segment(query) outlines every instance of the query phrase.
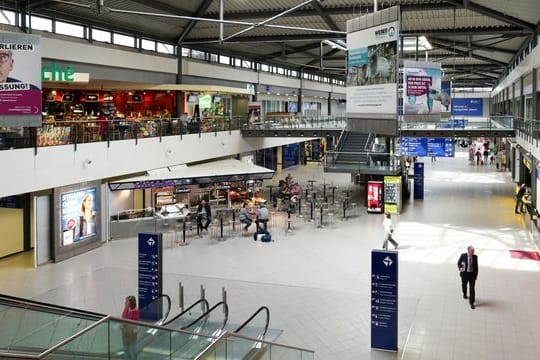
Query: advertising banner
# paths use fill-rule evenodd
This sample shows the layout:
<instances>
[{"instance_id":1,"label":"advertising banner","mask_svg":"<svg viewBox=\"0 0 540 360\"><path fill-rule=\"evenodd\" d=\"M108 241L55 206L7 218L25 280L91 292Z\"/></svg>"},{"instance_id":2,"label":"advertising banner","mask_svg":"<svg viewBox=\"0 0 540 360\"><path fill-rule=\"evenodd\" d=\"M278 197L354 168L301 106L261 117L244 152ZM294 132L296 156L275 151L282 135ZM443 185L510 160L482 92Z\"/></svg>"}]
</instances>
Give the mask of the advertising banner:
<instances>
[{"instance_id":1,"label":"advertising banner","mask_svg":"<svg viewBox=\"0 0 540 360\"><path fill-rule=\"evenodd\" d=\"M40 36L7 32L0 32L0 126L41 126L41 50Z\"/></svg>"},{"instance_id":2,"label":"advertising banner","mask_svg":"<svg viewBox=\"0 0 540 360\"><path fill-rule=\"evenodd\" d=\"M162 238L162 233L139 233L138 238L138 297L141 320L151 320L156 321L160 319L162 308L160 303L155 301L162 293L163 289L162 272L163 259Z\"/></svg>"},{"instance_id":3,"label":"advertising banner","mask_svg":"<svg viewBox=\"0 0 540 360\"><path fill-rule=\"evenodd\" d=\"M401 210L401 176L384 176L384 211L393 214L398 214Z\"/></svg>"},{"instance_id":4,"label":"advertising banner","mask_svg":"<svg viewBox=\"0 0 540 360\"><path fill-rule=\"evenodd\" d=\"M451 111L452 93L452 82L448 80L444 81L441 81L441 111L444 112L449 112Z\"/></svg>"},{"instance_id":5,"label":"advertising banner","mask_svg":"<svg viewBox=\"0 0 540 360\"><path fill-rule=\"evenodd\" d=\"M347 38L348 51L347 66L347 95L346 111L348 117L375 119L392 119L396 117L397 107L397 97L396 64L398 59L397 54L397 41L399 37L399 21L394 21L348 33Z\"/></svg>"},{"instance_id":6,"label":"advertising banner","mask_svg":"<svg viewBox=\"0 0 540 360\"><path fill-rule=\"evenodd\" d=\"M98 208L97 207L97 187L91 187L71 192L61 193L60 198L61 220L62 246L66 246L91 237L97 235Z\"/></svg>"},{"instance_id":7,"label":"advertising banner","mask_svg":"<svg viewBox=\"0 0 540 360\"><path fill-rule=\"evenodd\" d=\"M398 252L394 251L372 250L371 257L371 348L389 351L398 351Z\"/></svg>"},{"instance_id":8,"label":"advertising banner","mask_svg":"<svg viewBox=\"0 0 540 360\"><path fill-rule=\"evenodd\" d=\"M436 121L440 120L441 104L442 100L441 83L441 65L436 63L413 61L404 61L403 77L404 81L403 90L403 110L404 120L409 121Z\"/></svg>"},{"instance_id":9,"label":"advertising banner","mask_svg":"<svg viewBox=\"0 0 540 360\"><path fill-rule=\"evenodd\" d=\"M383 213L383 182L377 181L368 181L367 186L367 209L368 213Z\"/></svg>"},{"instance_id":10,"label":"advertising banner","mask_svg":"<svg viewBox=\"0 0 540 360\"><path fill-rule=\"evenodd\" d=\"M479 116L479 117L483 116L483 98L455 98L453 101L452 111L452 115L463 116Z\"/></svg>"},{"instance_id":11,"label":"advertising banner","mask_svg":"<svg viewBox=\"0 0 540 360\"><path fill-rule=\"evenodd\" d=\"M251 102L253 103L248 103L248 119L250 124L258 123L260 120L261 103Z\"/></svg>"}]
</instances>

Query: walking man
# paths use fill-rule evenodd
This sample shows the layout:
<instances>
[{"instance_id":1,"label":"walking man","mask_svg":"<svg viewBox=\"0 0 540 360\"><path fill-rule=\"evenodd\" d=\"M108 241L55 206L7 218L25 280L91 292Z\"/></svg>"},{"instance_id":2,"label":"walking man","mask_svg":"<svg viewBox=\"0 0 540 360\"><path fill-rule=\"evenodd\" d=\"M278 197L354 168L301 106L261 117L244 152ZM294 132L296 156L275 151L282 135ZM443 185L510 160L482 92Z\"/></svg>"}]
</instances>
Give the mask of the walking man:
<instances>
[{"instance_id":1,"label":"walking man","mask_svg":"<svg viewBox=\"0 0 540 360\"><path fill-rule=\"evenodd\" d=\"M464 299L469 299L471 309L475 309L475 284L478 274L478 260L477 255L473 254L475 250L473 246L467 246L467 253L462 253L457 263L462 283L462 290ZM467 296L467 286L469 286L469 296Z\"/></svg>"},{"instance_id":2,"label":"walking man","mask_svg":"<svg viewBox=\"0 0 540 360\"><path fill-rule=\"evenodd\" d=\"M521 212L523 212L523 207L524 205L523 198L526 192L526 188L525 184L522 184L519 189L516 195L516 202L515 209L515 213L518 214ZM519 208L519 212L518 210Z\"/></svg>"}]
</instances>

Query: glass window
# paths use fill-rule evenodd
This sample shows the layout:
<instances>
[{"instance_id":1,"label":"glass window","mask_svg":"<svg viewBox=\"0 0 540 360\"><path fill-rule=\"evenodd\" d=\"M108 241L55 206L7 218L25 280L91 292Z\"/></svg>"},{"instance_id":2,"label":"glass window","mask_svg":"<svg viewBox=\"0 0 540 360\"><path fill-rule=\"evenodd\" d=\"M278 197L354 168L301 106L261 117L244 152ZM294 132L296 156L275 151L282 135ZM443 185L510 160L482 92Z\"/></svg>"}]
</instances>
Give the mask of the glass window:
<instances>
[{"instance_id":1,"label":"glass window","mask_svg":"<svg viewBox=\"0 0 540 360\"><path fill-rule=\"evenodd\" d=\"M187 48L183 48L182 46L182 56L185 57L189 57L190 51L191 50Z\"/></svg>"},{"instance_id":2,"label":"glass window","mask_svg":"<svg viewBox=\"0 0 540 360\"><path fill-rule=\"evenodd\" d=\"M243 60L242 63L242 67L245 68L251 69L252 67L252 62L247 60Z\"/></svg>"},{"instance_id":3,"label":"glass window","mask_svg":"<svg viewBox=\"0 0 540 360\"><path fill-rule=\"evenodd\" d=\"M130 47L135 47L135 38L132 36L122 35L124 34L113 33L113 43L117 45L127 46Z\"/></svg>"},{"instance_id":4,"label":"glass window","mask_svg":"<svg viewBox=\"0 0 540 360\"><path fill-rule=\"evenodd\" d=\"M173 45L159 42L157 44L157 51L161 53L169 54L173 55L174 53L174 47Z\"/></svg>"},{"instance_id":5,"label":"glass window","mask_svg":"<svg viewBox=\"0 0 540 360\"><path fill-rule=\"evenodd\" d=\"M219 58L219 62L220 64L224 64L229 65L230 63L230 57L222 55L220 55Z\"/></svg>"},{"instance_id":6,"label":"glass window","mask_svg":"<svg viewBox=\"0 0 540 360\"><path fill-rule=\"evenodd\" d=\"M92 29L92 40L97 41L110 43L111 41L111 34L110 32L97 29Z\"/></svg>"},{"instance_id":7,"label":"glass window","mask_svg":"<svg viewBox=\"0 0 540 360\"><path fill-rule=\"evenodd\" d=\"M268 71L270 70L268 65L264 64L261 64L261 71L269 72Z\"/></svg>"},{"instance_id":8,"label":"glass window","mask_svg":"<svg viewBox=\"0 0 540 360\"><path fill-rule=\"evenodd\" d=\"M143 39L142 39L141 43L141 47L143 50L156 51L156 42L151 40Z\"/></svg>"},{"instance_id":9,"label":"glass window","mask_svg":"<svg viewBox=\"0 0 540 360\"><path fill-rule=\"evenodd\" d=\"M293 70L291 72L291 76L295 77L299 76L298 75L297 71Z\"/></svg>"},{"instance_id":10,"label":"glass window","mask_svg":"<svg viewBox=\"0 0 540 360\"><path fill-rule=\"evenodd\" d=\"M238 67L242 67L242 61L243 60L236 58L234 60L234 66Z\"/></svg>"},{"instance_id":11,"label":"glass window","mask_svg":"<svg viewBox=\"0 0 540 360\"><path fill-rule=\"evenodd\" d=\"M283 75L284 73L284 69L280 67L277 67L277 73Z\"/></svg>"},{"instance_id":12,"label":"glass window","mask_svg":"<svg viewBox=\"0 0 540 360\"><path fill-rule=\"evenodd\" d=\"M196 50L192 50L192 58L199 59L205 60L205 52L200 51Z\"/></svg>"},{"instance_id":13,"label":"glass window","mask_svg":"<svg viewBox=\"0 0 540 360\"><path fill-rule=\"evenodd\" d=\"M216 62L217 64L218 60L218 55L216 54L211 53L210 56L210 62Z\"/></svg>"},{"instance_id":14,"label":"glass window","mask_svg":"<svg viewBox=\"0 0 540 360\"><path fill-rule=\"evenodd\" d=\"M4 24L15 25L15 19L16 15L15 12L4 10L0 10L0 23Z\"/></svg>"},{"instance_id":15,"label":"glass window","mask_svg":"<svg viewBox=\"0 0 540 360\"><path fill-rule=\"evenodd\" d=\"M86 38L86 32L84 26L68 23L60 21L56 21L55 24L55 32L58 34L66 35L81 38Z\"/></svg>"},{"instance_id":16,"label":"glass window","mask_svg":"<svg viewBox=\"0 0 540 360\"><path fill-rule=\"evenodd\" d=\"M50 19L45 18L36 16L31 16L31 28L34 30L38 30L52 32L52 20ZM27 17L27 22L28 20L28 15Z\"/></svg>"}]
</instances>

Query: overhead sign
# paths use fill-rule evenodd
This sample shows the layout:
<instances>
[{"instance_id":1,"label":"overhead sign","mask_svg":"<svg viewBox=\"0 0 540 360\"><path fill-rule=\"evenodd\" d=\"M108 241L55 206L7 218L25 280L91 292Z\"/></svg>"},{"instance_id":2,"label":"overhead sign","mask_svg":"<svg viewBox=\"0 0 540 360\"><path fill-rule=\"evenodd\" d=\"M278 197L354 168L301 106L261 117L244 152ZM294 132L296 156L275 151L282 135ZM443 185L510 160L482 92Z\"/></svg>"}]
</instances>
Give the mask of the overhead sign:
<instances>
[{"instance_id":1,"label":"overhead sign","mask_svg":"<svg viewBox=\"0 0 540 360\"><path fill-rule=\"evenodd\" d=\"M371 257L371 348L390 351L398 351L398 253L394 251L372 250Z\"/></svg>"},{"instance_id":2,"label":"overhead sign","mask_svg":"<svg viewBox=\"0 0 540 360\"><path fill-rule=\"evenodd\" d=\"M89 73L77 73L71 65L67 65L64 69L60 66L53 62L48 66L42 66L41 71L41 81L64 82L89 82Z\"/></svg>"},{"instance_id":3,"label":"overhead sign","mask_svg":"<svg viewBox=\"0 0 540 360\"><path fill-rule=\"evenodd\" d=\"M483 98L453 98L452 115L465 116L483 116Z\"/></svg>"},{"instance_id":4,"label":"overhead sign","mask_svg":"<svg viewBox=\"0 0 540 360\"><path fill-rule=\"evenodd\" d=\"M425 156L448 157L454 157L454 146L452 138L435 138L413 137L401 137L401 156Z\"/></svg>"},{"instance_id":5,"label":"overhead sign","mask_svg":"<svg viewBox=\"0 0 540 360\"><path fill-rule=\"evenodd\" d=\"M139 309L141 309L140 318L146 320L151 320L158 321L161 317L161 306L148 306L162 294L163 290L162 272L163 262L162 233L139 233L138 238L138 291Z\"/></svg>"},{"instance_id":6,"label":"overhead sign","mask_svg":"<svg viewBox=\"0 0 540 360\"><path fill-rule=\"evenodd\" d=\"M42 102L40 73L41 61L40 36L9 32L0 32L0 126L41 126L41 106Z\"/></svg>"}]
</instances>

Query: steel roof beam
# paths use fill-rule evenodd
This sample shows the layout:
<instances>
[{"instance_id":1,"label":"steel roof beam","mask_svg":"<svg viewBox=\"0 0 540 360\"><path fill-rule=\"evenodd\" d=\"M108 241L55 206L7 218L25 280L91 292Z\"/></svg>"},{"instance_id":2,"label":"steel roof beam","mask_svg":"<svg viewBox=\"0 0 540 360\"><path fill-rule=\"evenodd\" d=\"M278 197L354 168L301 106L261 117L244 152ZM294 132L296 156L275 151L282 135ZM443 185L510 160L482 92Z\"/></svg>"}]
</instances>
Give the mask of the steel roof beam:
<instances>
[{"instance_id":1,"label":"steel roof beam","mask_svg":"<svg viewBox=\"0 0 540 360\"><path fill-rule=\"evenodd\" d=\"M178 44L182 43L185 37L188 36L197 22L197 20L190 20L190 21L178 38L177 41ZM211 4L213 0L204 0L200 7L198 8L196 12L193 16L196 17L201 17L206 11Z\"/></svg>"},{"instance_id":2,"label":"steel roof beam","mask_svg":"<svg viewBox=\"0 0 540 360\"><path fill-rule=\"evenodd\" d=\"M331 30L334 30L339 31L340 29L337 25L325 11L320 2L316 0L315 0L311 2L311 6L315 9L320 17L321 17Z\"/></svg>"},{"instance_id":3,"label":"steel roof beam","mask_svg":"<svg viewBox=\"0 0 540 360\"><path fill-rule=\"evenodd\" d=\"M454 5L458 7L467 9L475 12L495 19L517 27L519 27L530 32L534 31L535 27L534 24L529 23L525 21L505 14L498 11L494 9L483 6L467 0L446 0L446 2Z\"/></svg>"},{"instance_id":4,"label":"steel roof beam","mask_svg":"<svg viewBox=\"0 0 540 360\"><path fill-rule=\"evenodd\" d=\"M461 41L430 37L428 40L431 39L436 40L437 42L458 47L465 47L474 50L492 51L504 53L513 55L515 54L515 50L501 48L487 45L483 45L472 42L470 45L466 42Z\"/></svg>"},{"instance_id":5,"label":"steel roof beam","mask_svg":"<svg viewBox=\"0 0 540 360\"><path fill-rule=\"evenodd\" d=\"M261 42L276 42L299 41L310 41L326 39L344 39L344 36L341 34L306 34L304 35L283 35L261 36L255 36L237 37L232 41L227 41L227 43L238 43ZM204 38L196 40L183 42L185 46L200 44L216 42L215 38Z\"/></svg>"},{"instance_id":6,"label":"steel roof beam","mask_svg":"<svg viewBox=\"0 0 540 360\"><path fill-rule=\"evenodd\" d=\"M476 28L445 29L435 30L436 29L428 30L415 30L401 31L399 36L453 36L476 35L505 35L518 37L521 36L528 36L531 32L518 27L514 27L498 26L500 27Z\"/></svg>"},{"instance_id":7,"label":"steel roof beam","mask_svg":"<svg viewBox=\"0 0 540 360\"><path fill-rule=\"evenodd\" d=\"M468 51L464 51L451 47L451 51L452 51L456 54L461 56L474 58L480 60L490 63L499 65L504 66L508 65L507 64L507 63L494 59L478 55ZM432 43L436 44L439 46L446 46L443 44L438 44L436 40L431 39Z\"/></svg>"}]
</instances>

